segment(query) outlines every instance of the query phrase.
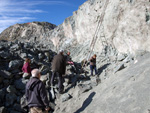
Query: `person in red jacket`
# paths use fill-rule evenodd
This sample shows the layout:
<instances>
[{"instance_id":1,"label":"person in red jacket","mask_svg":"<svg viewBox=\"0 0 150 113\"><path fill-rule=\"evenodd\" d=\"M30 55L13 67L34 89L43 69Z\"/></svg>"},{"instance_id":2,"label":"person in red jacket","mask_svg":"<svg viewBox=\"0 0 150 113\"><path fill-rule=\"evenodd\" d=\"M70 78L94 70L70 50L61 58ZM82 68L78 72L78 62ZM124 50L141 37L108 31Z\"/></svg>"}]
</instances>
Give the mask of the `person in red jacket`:
<instances>
[{"instance_id":1,"label":"person in red jacket","mask_svg":"<svg viewBox=\"0 0 150 113\"><path fill-rule=\"evenodd\" d=\"M24 74L23 73L23 78L30 78L31 74L31 70L30 66L31 60L28 58L26 58L25 61L24 66L23 64L22 70Z\"/></svg>"}]
</instances>

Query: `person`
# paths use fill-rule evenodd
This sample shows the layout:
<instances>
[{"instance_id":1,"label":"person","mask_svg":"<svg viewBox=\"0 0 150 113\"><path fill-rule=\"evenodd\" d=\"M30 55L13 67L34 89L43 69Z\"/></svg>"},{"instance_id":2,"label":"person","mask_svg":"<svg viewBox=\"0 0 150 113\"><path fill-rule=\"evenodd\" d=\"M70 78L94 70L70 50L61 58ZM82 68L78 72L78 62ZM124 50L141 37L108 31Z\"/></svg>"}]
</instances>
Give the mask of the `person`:
<instances>
[{"instance_id":1,"label":"person","mask_svg":"<svg viewBox=\"0 0 150 113\"><path fill-rule=\"evenodd\" d=\"M70 57L70 53L69 50L66 56L66 61L67 65L70 65L72 69L72 70L74 73L78 73L78 71L76 63L73 62L71 56Z\"/></svg>"},{"instance_id":2,"label":"person","mask_svg":"<svg viewBox=\"0 0 150 113\"><path fill-rule=\"evenodd\" d=\"M52 71L51 82L51 86L54 86L54 78L57 77L58 77L58 85L59 93L62 94L64 89L63 83L63 79L62 75L66 74L65 73L66 67L66 60L64 55L63 54L63 50L60 50L58 55L55 55L52 62Z\"/></svg>"},{"instance_id":3,"label":"person","mask_svg":"<svg viewBox=\"0 0 150 113\"><path fill-rule=\"evenodd\" d=\"M23 73L23 78L30 78L31 74L31 70L30 66L31 60L28 58L26 58L25 61L24 66L23 64L22 70L24 74Z\"/></svg>"},{"instance_id":4,"label":"person","mask_svg":"<svg viewBox=\"0 0 150 113\"><path fill-rule=\"evenodd\" d=\"M94 54L90 59L90 64L91 76L93 76L93 70L95 70L95 76L97 74L96 63L96 54Z\"/></svg>"},{"instance_id":5,"label":"person","mask_svg":"<svg viewBox=\"0 0 150 113\"><path fill-rule=\"evenodd\" d=\"M67 64L71 65L75 65L74 64L71 58L70 53L71 52L68 52L66 58Z\"/></svg>"},{"instance_id":6,"label":"person","mask_svg":"<svg viewBox=\"0 0 150 113\"><path fill-rule=\"evenodd\" d=\"M49 104L46 91L45 86L40 79L41 75L39 70L37 69L33 69L31 73L32 73L32 77L28 82L26 85L25 94L28 104L29 110L30 108L30 113L48 113L48 110L50 110Z\"/></svg>"}]
</instances>

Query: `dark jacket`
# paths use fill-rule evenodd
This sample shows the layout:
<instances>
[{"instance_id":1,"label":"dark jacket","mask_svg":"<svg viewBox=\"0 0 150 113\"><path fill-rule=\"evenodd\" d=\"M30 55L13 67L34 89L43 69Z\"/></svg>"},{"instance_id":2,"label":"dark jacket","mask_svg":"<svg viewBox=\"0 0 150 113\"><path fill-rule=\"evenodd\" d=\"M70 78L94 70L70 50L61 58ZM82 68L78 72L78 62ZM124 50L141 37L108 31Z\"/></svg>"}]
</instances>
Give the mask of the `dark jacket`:
<instances>
[{"instance_id":1,"label":"dark jacket","mask_svg":"<svg viewBox=\"0 0 150 113\"><path fill-rule=\"evenodd\" d=\"M52 63L52 71L54 72L58 72L60 74L65 74L66 66L66 59L64 55L60 54L59 54L55 56L54 57Z\"/></svg>"},{"instance_id":2,"label":"dark jacket","mask_svg":"<svg viewBox=\"0 0 150 113\"><path fill-rule=\"evenodd\" d=\"M42 82L42 81L35 77L34 77L30 79L26 86L26 89L25 94L27 99L28 105L28 107L38 107L44 109L44 108L49 106L49 104L46 91L45 86Z\"/></svg>"},{"instance_id":3,"label":"dark jacket","mask_svg":"<svg viewBox=\"0 0 150 113\"><path fill-rule=\"evenodd\" d=\"M96 65L96 58L93 58L93 56L90 60L90 65Z\"/></svg>"}]
</instances>

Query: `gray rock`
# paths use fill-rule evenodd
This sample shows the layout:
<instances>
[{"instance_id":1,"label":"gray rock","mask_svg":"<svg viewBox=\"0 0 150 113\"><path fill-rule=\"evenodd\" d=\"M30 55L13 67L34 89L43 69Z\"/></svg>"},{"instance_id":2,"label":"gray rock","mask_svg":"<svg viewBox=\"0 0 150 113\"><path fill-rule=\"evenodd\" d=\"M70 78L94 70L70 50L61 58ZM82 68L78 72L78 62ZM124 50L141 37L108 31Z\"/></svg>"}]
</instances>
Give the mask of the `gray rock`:
<instances>
[{"instance_id":1,"label":"gray rock","mask_svg":"<svg viewBox=\"0 0 150 113\"><path fill-rule=\"evenodd\" d=\"M44 55L41 53L39 53L38 56L39 60L43 60L44 59Z\"/></svg>"},{"instance_id":2,"label":"gray rock","mask_svg":"<svg viewBox=\"0 0 150 113\"><path fill-rule=\"evenodd\" d=\"M17 92L14 86L10 85L9 85L6 90L8 91L6 92L12 93L16 93Z\"/></svg>"},{"instance_id":3,"label":"gray rock","mask_svg":"<svg viewBox=\"0 0 150 113\"><path fill-rule=\"evenodd\" d=\"M0 85L3 81L4 79L1 75L0 78Z\"/></svg>"},{"instance_id":4,"label":"gray rock","mask_svg":"<svg viewBox=\"0 0 150 113\"><path fill-rule=\"evenodd\" d=\"M49 63L51 58L50 51L49 53L48 51L44 53L46 57L46 59Z\"/></svg>"},{"instance_id":5,"label":"gray rock","mask_svg":"<svg viewBox=\"0 0 150 113\"><path fill-rule=\"evenodd\" d=\"M13 93L10 93L6 94L6 99L5 97L6 101L5 104L7 107L11 105L13 105L17 98L17 96Z\"/></svg>"},{"instance_id":6,"label":"gray rock","mask_svg":"<svg viewBox=\"0 0 150 113\"><path fill-rule=\"evenodd\" d=\"M97 86L100 82L101 84L101 79L98 77L92 77L91 80L91 85L92 87Z\"/></svg>"},{"instance_id":7,"label":"gray rock","mask_svg":"<svg viewBox=\"0 0 150 113\"><path fill-rule=\"evenodd\" d=\"M42 65L42 67L40 69L42 75L45 75L46 74L51 70L49 66L45 65Z\"/></svg>"},{"instance_id":8,"label":"gray rock","mask_svg":"<svg viewBox=\"0 0 150 113\"><path fill-rule=\"evenodd\" d=\"M3 82L4 86L8 87L7 86L11 83L10 82L8 79L4 79Z\"/></svg>"},{"instance_id":9,"label":"gray rock","mask_svg":"<svg viewBox=\"0 0 150 113\"><path fill-rule=\"evenodd\" d=\"M23 112L14 111L16 110L11 110L10 113L21 113Z\"/></svg>"},{"instance_id":10,"label":"gray rock","mask_svg":"<svg viewBox=\"0 0 150 113\"><path fill-rule=\"evenodd\" d=\"M0 51L4 50L5 48L5 47L0 45Z\"/></svg>"},{"instance_id":11,"label":"gray rock","mask_svg":"<svg viewBox=\"0 0 150 113\"><path fill-rule=\"evenodd\" d=\"M10 61L9 64L9 68L10 70L17 69L23 65L23 62L20 60L12 60L14 61Z\"/></svg>"},{"instance_id":12,"label":"gray rock","mask_svg":"<svg viewBox=\"0 0 150 113\"><path fill-rule=\"evenodd\" d=\"M91 85L83 84L79 84L78 86L81 92L82 93L86 92L92 89Z\"/></svg>"},{"instance_id":13,"label":"gray rock","mask_svg":"<svg viewBox=\"0 0 150 113\"><path fill-rule=\"evenodd\" d=\"M26 58L27 57L27 53L21 53L20 56L22 59Z\"/></svg>"},{"instance_id":14,"label":"gray rock","mask_svg":"<svg viewBox=\"0 0 150 113\"><path fill-rule=\"evenodd\" d=\"M117 56L117 60L120 61L124 60L126 57L124 54L120 54Z\"/></svg>"},{"instance_id":15,"label":"gray rock","mask_svg":"<svg viewBox=\"0 0 150 113\"><path fill-rule=\"evenodd\" d=\"M20 90L24 90L25 88L25 86L28 81L29 80L19 79L17 80L15 80L14 84L16 88L16 89Z\"/></svg>"},{"instance_id":16,"label":"gray rock","mask_svg":"<svg viewBox=\"0 0 150 113\"><path fill-rule=\"evenodd\" d=\"M4 97L6 93L3 89L0 89L0 107L2 105L4 101Z\"/></svg>"},{"instance_id":17,"label":"gray rock","mask_svg":"<svg viewBox=\"0 0 150 113\"><path fill-rule=\"evenodd\" d=\"M25 95L21 98L20 102L21 106L21 108L23 108L27 107L28 103L27 105L27 101Z\"/></svg>"},{"instance_id":18,"label":"gray rock","mask_svg":"<svg viewBox=\"0 0 150 113\"><path fill-rule=\"evenodd\" d=\"M22 109L20 104L14 104L13 107L15 110L21 112L21 113L24 112L23 109Z\"/></svg>"},{"instance_id":19,"label":"gray rock","mask_svg":"<svg viewBox=\"0 0 150 113\"><path fill-rule=\"evenodd\" d=\"M7 51L0 51L0 57L4 58L5 59L10 59L11 58L11 54Z\"/></svg>"},{"instance_id":20,"label":"gray rock","mask_svg":"<svg viewBox=\"0 0 150 113\"><path fill-rule=\"evenodd\" d=\"M69 94L67 93L63 94L61 97L61 101L64 102L70 99L71 98L73 97Z\"/></svg>"},{"instance_id":21,"label":"gray rock","mask_svg":"<svg viewBox=\"0 0 150 113\"><path fill-rule=\"evenodd\" d=\"M40 80L44 83L46 83L47 79L48 81L48 76L50 75L46 74L48 75L41 75L41 76Z\"/></svg>"},{"instance_id":22,"label":"gray rock","mask_svg":"<svg viewBox=\"0 0 150 113\"><path fill-rule=\"evenodd\" d=\"M115 66L114 72L115 74L118 70L119 71L125 68L124 63L121 64L116 67Z\"/></svg>"},{"instance_id":23,"label":"gray rock","mask_svg":"<svg viewBox=\"0 0 150 113\"><path fill-rule=\"evenodd\" d=\"M21 48L19 46L18 44L14 44L14 45L10 47L11 52L13 50L15 51Z\"/></svg>"},{"instance_id":24,"label":"gray rock","mask_svg":"<svg viewBox=\"0 0 150 113\"><path fill-rule=\"evenodd\" d=\"M5 107L0 107L0 113L8 113L5 111L7 111Z\"/></svg>"},{"instance_id":25,"label":"gray rock","mask_svg":"<svg viewBox=\"0 0 150 113\"><path fill-rule=\"evenodd\" d=\"M7 79L11 79L13 76L11 73L5 70L0 70L0 75L5 78Z\"/></svg>"}]
</instances>

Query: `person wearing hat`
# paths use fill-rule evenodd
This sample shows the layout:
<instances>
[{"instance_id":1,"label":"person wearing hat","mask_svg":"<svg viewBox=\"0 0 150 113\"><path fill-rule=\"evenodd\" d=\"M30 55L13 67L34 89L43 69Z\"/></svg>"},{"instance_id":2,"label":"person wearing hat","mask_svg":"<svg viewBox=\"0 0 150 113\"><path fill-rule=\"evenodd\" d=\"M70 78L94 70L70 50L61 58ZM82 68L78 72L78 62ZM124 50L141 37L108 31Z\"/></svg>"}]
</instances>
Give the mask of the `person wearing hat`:
<instances>
[{"instance_id":1,"label":"person wearing hat","mask_svg":"<svg viewBox=\"0 0 150 113\"><path fill-rule=\"evenodd\" d=\"M52 61L52 71L51 82L51 86L54 86L54 79L57 75L58 77L58 85L60 95L62 93L63 93L64 88L63 83L63 79L62 75L66 74L65 73L66 67L66 59L64 55L63 54L63 50L60 50L58 55L54 56L54 57Z\"/></svg>"}]
</instances>

